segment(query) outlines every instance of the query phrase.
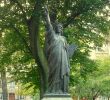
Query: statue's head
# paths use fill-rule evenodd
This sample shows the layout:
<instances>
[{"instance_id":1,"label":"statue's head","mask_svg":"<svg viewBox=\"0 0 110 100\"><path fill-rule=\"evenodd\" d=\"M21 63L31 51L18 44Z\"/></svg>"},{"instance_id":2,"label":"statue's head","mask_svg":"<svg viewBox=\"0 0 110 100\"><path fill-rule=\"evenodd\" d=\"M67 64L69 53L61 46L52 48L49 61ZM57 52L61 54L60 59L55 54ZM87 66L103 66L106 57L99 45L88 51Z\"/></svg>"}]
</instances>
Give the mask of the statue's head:
<instances>
[{"instance_id":1,"label":"statue's head","mask_svg":"<svg viewBox=\"0 0 110 100\"><path fill-rule=\"evenodd\" d=\"M63 27L61 23L56 23L55 26L55 30L56 34L63 35Z\"/></svg>"}]
</instances>

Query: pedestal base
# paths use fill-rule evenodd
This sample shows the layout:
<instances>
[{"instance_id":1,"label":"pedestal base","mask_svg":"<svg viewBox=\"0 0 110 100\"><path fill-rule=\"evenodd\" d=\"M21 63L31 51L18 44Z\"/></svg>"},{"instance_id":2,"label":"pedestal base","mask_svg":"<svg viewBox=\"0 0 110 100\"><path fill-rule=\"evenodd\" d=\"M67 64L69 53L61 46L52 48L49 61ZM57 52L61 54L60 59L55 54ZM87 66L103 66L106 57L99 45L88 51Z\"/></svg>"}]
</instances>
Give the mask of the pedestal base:
<instances>
[{"instance_id":1,"label":"pedestal base","mask_svg":"<svg viewBox=\"0 0 110 100\"><path fill-rule=\"evenodd\" d=\"M41 100L72 100L71 96L68 94L47 94L43 96L45 97Z\"/></svg>"}]
</instances>

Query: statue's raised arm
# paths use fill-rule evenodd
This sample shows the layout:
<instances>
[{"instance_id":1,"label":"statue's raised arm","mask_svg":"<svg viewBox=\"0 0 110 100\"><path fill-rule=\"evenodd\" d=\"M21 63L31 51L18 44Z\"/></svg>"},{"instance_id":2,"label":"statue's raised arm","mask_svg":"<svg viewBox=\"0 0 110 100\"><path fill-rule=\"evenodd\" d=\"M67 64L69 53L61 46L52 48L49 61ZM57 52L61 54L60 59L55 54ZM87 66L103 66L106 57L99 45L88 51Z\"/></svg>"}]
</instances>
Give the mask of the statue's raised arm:
<instances>
[{"instance_id":1,"label":"statue's raised arm","mask_svg":"<svg viewBox=\"0 0 110 100\"><path fill-rule=\"evenodd\" d=\"M49 35L50 34L52 34L50 35L55 34L53 27L51 23L51 22L48 9L46 5L44 7L44 13L46 25L46 27Z\"/></svg>"}]
</instances>

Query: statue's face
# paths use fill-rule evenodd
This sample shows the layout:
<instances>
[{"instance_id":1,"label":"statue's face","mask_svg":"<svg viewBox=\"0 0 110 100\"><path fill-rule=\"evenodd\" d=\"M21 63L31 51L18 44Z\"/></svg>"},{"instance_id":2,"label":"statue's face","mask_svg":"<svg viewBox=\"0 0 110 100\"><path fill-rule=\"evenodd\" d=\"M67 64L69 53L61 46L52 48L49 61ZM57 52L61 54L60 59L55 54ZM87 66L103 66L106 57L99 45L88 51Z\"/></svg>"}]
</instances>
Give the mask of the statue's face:
<instances>
[{"instance_id":1,"label":"statue's face","mask_svg":"<svg viewBox=\"0 0 110 100\"><path fill-rule=\"evenodd\" d=\"M56 33L62 35L63 31L63 26L60 24L59 23L56 27Z\"/></svg>"}]
</instances>

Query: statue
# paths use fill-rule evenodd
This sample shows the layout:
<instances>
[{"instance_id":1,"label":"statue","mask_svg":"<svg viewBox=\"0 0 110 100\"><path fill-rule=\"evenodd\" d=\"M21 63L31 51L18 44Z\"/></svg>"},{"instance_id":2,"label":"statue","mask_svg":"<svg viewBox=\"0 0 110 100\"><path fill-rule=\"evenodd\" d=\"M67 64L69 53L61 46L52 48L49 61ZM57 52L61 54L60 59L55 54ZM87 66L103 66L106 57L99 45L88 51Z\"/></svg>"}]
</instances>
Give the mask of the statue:
<instances>
[{"instance_id":1,"label":"statue","mask_svg":"<svg viewBox=\"0 0 110 100\"><path fill-rule=\"evenodd\" d=\"M67 43L66 39L63 35L63 28L61 24L59 23L55 23L54 28L50 20L49 13L47 7L45 7L45 17L46 27L47 31L45 39L45 52L47 60L49 66L49 70L48 87L48 93L60 94L64 94L68 93L69 76L70 71L69 56L72 55L76 48L76 46L74 45L70 45L70 47ZM69 53L70 52L72 53Z\"/></svg>"}]
</instances>

